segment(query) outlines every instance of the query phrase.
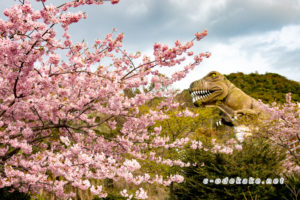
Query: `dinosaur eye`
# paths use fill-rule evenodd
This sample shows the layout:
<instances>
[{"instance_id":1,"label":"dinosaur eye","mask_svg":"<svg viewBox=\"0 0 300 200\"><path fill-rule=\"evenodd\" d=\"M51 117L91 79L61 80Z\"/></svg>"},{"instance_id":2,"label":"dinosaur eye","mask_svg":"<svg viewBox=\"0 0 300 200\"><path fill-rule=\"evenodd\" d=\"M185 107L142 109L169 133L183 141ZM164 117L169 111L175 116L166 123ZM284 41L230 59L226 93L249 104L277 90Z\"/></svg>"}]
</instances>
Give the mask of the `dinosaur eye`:
<instances>
[{"instance_id":1,"label":"dinosaur eye","mask_svg":"<svg viewBox=\"0 0 300 200\"><path fill-rule=\"evenodd\" d=\"M211 76L211 77L215 77L216 75L216 73L212 73Z\"/></svg>"}]
</instances>

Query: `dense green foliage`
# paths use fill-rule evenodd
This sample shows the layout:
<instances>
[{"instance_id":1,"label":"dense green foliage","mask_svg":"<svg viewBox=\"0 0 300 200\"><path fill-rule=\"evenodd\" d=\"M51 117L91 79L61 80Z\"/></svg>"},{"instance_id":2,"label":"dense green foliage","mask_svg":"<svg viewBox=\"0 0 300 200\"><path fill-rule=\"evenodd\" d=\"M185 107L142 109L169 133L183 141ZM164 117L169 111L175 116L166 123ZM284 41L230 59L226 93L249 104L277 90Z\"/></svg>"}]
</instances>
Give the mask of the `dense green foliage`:
<instances>
[{"instance_id":1,"label":"dense green foliage","mask_svg":"<svg viewBox=\"0 0 300 200\"><path fill-rule=\"evenodd\" d=\"M16 191L12 192L10 192L10 188L1 188L0 191L0 199L3 200L30 200L30 195Z\"/></svg>"},{"instance_id":2,"label":"dense green foliage","mask_svg":"<svg viewBox=\"0 0 300 200\"><path fill-rule=\"evenodd\" d=\"M252 138L245 141L242 151L234 151L232 155L222 154L214 154L208 151L199 150L195 151L190 151L186 156L186 160L192 163L200 163L195 167L191 166L182 170L185 177L185 182L182 184L177 184L174 192L177 198L181 200L190 199L212 199L216 200L221 199L251 199L251 195L253 199L292 199L291 194L287 187L283 184L272 185L254 184L241 185L233 184L214 184L210 183L206 184L202 183L204 178L214 179L218 178L222 179L228 177L229 179L238 177L245 178L253 177L254 178L260 178L263 180L269 178L280 178L280 172L282 172L281 164L285 157L285 154L277 147L265 141L266 140ZM204 166L199 165L204 162Z\"/></svg>"},{"instance_id":3,"label":"dense green foliage","mask_svg":"<svg viewBox=\"0 0 300 200\"><path fill-rule=\"evenodd\" d=\"M119 195L114 195L110 194L105 198L104 199L106 200L125 200L127 199ZM96 197L92 200L103 200L103 199L103 198ZM133 198L132 200L134 200Z\"/></svg>"},{"instance_id":4,"label":"dense green foliage","mask_svg":"<svg viewBox=\"0 0 300 200\"><path fill-rule=\"evenodd\" d=\"M300 103L300 83L295 81L289 80L285 77L278 74L272 73L260 74L256 73L246 74L240 73L232 73L228 75L225 75L234 85L241 89L247 94L257 99L261 99L263 102L268 103L276 102L283 103L285 102L285 97L287 93L292 93L292 100Z\"/></svg>"}]
</instances>

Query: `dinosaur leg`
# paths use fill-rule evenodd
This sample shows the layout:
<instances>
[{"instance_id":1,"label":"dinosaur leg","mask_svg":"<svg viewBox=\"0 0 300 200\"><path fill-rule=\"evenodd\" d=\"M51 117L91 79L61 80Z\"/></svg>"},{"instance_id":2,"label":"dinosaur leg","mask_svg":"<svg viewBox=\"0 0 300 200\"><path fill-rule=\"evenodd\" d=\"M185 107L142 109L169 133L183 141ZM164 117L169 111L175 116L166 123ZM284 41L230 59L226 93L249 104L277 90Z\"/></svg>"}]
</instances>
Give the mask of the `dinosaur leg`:
<instances>
[{"instance_id":1,"label":"dinosaur leg","mask_svg":"<svg viewBox=\"0 0 300 200\"><path fill-rule=\"evenodd\" d=\"M258 113L258 112L252 109L242 109L234 111L234 116L245 115L257 115Z\"/></svg>"}]
</instances>

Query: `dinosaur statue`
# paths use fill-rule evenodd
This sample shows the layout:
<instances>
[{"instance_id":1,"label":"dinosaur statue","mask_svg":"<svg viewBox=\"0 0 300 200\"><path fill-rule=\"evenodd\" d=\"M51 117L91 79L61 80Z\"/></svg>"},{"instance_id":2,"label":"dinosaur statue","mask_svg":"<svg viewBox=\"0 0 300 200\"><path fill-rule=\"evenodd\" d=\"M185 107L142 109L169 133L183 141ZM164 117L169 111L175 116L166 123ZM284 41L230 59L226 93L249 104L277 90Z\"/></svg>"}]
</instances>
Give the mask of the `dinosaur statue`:
<instances>
[{"instance_id":1,"label":"dinosaur statue","mask_svg":"<svg viewBox=\"0 0 300 200\"><path fill-rule=\"evenodd\" d=\"M206 75L206 76L199 80L192 82L189 89L190 94L192 97L194 105L198 107L201 105L208 106L217 106L221 110L223 114L220 121L217 122L217 125L221 125L221 121L222 122L227 125L233 126L235 119L240 115L256 115L261 113L258 107L258 101L248 95L238 88L232 83L222 74L216 71L212 71Z\"/></svg>"},{"instance_id":2,"label":"dinosaur statue","mask_svg":"<svg viewBox=\"0 0 300 200\"><path fill-rule=\"evenodd\" d=\"M190 94L192 97L194 105L198 107L202 105L207 106L217 106L222 112L221 121L216 122L218 127L222 121L225 125L234 126L238 132L243 132L243 134L251 135L251 129L250 129L242 124L238 124L235 119L240 115L257 115L261 119L267 117L263 111L259 109L259 102L245 93L240 89L230 82L225 76L218 72L212 71L200 80L192 82L189 89ZM298 156L298 149L300 149L300 144L298 139L293 137L289 139L288 148ZM244 130L239 129L243 128Z\"/></svg>"}]
</instances>

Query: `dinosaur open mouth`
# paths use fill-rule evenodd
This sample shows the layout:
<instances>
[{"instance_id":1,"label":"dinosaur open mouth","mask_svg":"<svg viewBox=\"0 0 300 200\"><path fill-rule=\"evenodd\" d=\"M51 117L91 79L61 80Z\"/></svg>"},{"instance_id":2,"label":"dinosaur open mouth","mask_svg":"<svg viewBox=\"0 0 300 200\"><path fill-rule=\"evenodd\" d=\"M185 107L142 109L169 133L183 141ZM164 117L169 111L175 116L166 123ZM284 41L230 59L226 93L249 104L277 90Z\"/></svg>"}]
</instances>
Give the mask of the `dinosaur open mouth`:
<instances>
[{"instance_id":1,"label":"dinosaur open mouth","mask_svg":"<svg viewBox=\"0 0 300 200\"><path fill-rule=\"evenodd\" d=\"M199 100L203 101L204 100L208 99L209 96L215 92L216 91L210 90L198 90L191 92L192 100L193 98L193 103L194 103Z\"/></svg>"}]
</instances>

